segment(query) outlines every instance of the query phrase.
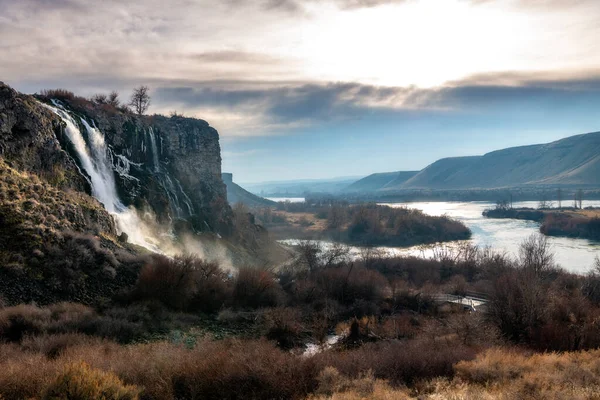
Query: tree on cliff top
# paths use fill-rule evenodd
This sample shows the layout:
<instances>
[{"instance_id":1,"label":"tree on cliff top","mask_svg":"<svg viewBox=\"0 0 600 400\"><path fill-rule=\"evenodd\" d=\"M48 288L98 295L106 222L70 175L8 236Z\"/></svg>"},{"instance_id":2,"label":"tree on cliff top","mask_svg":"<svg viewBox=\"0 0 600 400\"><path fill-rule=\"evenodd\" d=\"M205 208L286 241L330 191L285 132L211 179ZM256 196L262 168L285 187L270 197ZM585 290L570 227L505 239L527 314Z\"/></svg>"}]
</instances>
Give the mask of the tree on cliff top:
<instances>
[{"instance_id":1,"label":"tree on cliff top","mask_svg":"<svg viewBox=\"0 0 600 400\"><path fill-rule=\"evenodd\" d=\"M136 113L139 115L142 115L148 110L151 100L149 93L149 88L146 86L141 86L134 89L129 105L131 105Z\"/></svg>"}]
</instances>

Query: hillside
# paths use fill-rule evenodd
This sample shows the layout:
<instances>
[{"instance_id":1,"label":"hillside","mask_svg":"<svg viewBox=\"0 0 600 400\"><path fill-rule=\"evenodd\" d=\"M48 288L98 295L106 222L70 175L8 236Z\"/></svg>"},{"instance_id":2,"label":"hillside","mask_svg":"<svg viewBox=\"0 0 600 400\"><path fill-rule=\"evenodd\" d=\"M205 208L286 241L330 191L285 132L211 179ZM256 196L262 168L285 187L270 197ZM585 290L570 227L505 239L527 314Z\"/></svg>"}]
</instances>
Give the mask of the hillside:
<instances>
[{"instance_id":1,"label":"hillside","mask_svg":"<svg viewBox=\"0 0 600 400\"><path fill-rule=\"evenodd\" d=\"M233 181L233 177L231 173L223 173L222 175L223 181L227 188L227 197L229 204L242 203L249 207L267 207L276 205L276 202L260 197L249 192L234 182Z\"/></svg>"},{"instance_id":2,"label":"hillside","mask_svg":"<svg viewBox=\"0 0 600 400\"><path fill-rule=\"evenodd\" d=\"M410 172L401 173L395 172L373 174L350 185L345 191L349 193L391 192L409 190L454 190L499 189L512 187L531 188L555 187L560 186L567 188L600 188L600 132L586 134L573 136L550 143L509 148L491 152L481 156L453 157L440 159L412 176L407 176ZM397 179L391 180L395 174Z\"/></svg>"},{"instance_id":3,"label":"hillside","mask_svg":"<svg viewBox=\"0 0 600 400\"><path fill-rule=\"evenodd\" d=\"M308 194L315 193L330 193L328 194L339 193L362 177L339 177L341 178L321 179L293 180L287 181L266 182L256 183L247 183L242 185L249 191L258 195L270 197L303 197Z\"/></svg>"},{"instance_id":4,"label":"hillside","mask_svg":"<svg viewBox=\"0 0 600 400\"><path fill-rule=\"evenodd\" d=\"M584 186L600 186L600 132L574 136L546 144L526 146L505 149L474 157L448 158L437 161L397 188L461 189L472 188L495 188L515 186L571 185Z\"/></svg>"},{"instance_id":5,"label":"hillside","mask_svg":"<svg viewBox=\"0 0 600 400\"><path fill-rule=\"evenodd\" d=\"M343 191L348 193L357 192L365 192L381 190L390 187L394 187L401 185L409 179L416 175L420 171L395 171L397 172L379 173L375 173L361 179L353 183L344 189Z\"/></svg>"}]
</instances>

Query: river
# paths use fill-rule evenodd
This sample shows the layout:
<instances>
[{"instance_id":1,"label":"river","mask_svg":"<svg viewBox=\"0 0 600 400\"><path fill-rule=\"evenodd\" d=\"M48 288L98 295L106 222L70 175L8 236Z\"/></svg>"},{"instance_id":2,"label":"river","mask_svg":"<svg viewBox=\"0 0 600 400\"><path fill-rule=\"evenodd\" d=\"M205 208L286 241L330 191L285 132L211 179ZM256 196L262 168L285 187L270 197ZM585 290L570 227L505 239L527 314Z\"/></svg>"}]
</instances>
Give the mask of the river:
<instances>
[{"instance_id":1,"label":"river","mask_svg":"<svg viewBox=\"0 0 600 400\"><path fill-rule=\"evenodd\" d=\"M480 246L490 246L498 251L505 252L514 257L518 254L519 246L530 235L539 232L540 224L535 222L510 219L492 219L483 217L482 212L488 208L493 208L496 204L489 202L415 202L411 203L384 203L392 207L407 207L421 210L427 214L435 216L445 215L461 221L470 228L473 234L469 241L473 244ZM595 242L585 239L577 239L557 237L549 237L556 262L566 270L577 273L586 273L593 267L596 256L600 256L600 242ZM410 248L384 248L389 254L400 255L416 255L429 256L431 251L418 246ZM538 203L533 202L517 202L512 205L516 207L527 207L536 208ZM600 208L600 201L584 201L584 207L592 206ZM357 254L361 249L353 248L353 252Z\"/></svg>"}]
</instances>

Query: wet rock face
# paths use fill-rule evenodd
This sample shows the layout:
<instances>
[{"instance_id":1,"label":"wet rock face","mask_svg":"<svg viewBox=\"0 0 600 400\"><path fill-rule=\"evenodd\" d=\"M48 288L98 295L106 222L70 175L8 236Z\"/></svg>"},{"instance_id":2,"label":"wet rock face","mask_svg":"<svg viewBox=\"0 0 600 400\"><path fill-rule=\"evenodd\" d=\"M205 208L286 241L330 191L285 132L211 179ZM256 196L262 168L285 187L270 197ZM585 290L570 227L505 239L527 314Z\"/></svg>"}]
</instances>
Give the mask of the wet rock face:
<instances>
[{"instance_id":1,"label":"wet rock face","mask_svg":"<svg viewBox=\"0 0 600 400\"><path fill-rule=\"evenodd\" d=\"M61 122L59 118L42 106L33 97L20 94L0 81L0 155L16 169L27 172L33 172L45 178L51 183L60 188L65 189L69 188L90 193L91 189L84 177L80 174L75 163L62 148L57 138L61 138Z\"/></svg>"},{"instance_id":2,"label":"wet rock face","mask_svg":"<svg viewBox=\"0 0 600 400\"><path fill-rule=\"evenodd\" d=\"M139 116L121 112L108 106L100 106L88 103L67 103L69 108L94 124L103 133L111 154L113 165L116 171L116 180L120 198L127 205L132 205L141 210L152 210L160 222L172 222L176 220L186 220L196 232L215 232L227 237L232 231L232 214L226 198L226 187L221 178L221 158L218 132L205 121L186 117Z\"/></svg>"},{"instance_id":3,"label":"wet rock face","mask_svg":"<svg viewBox=\"0 0 600 400\"><path fill-rule=\"evenodd\" d=\"M124 112L107 105L98 105L81 98L62 99L64 106L101 131L108 148L113 166L118 194L125 205L132 205L140 210L153 212L161 222L185 221L185 224L173 223L177 226L189 226L192 230L200 232L212 232L227 236L232 232L232 212L227 202L225 186L221 178L221 158L218 132L205 121L194 118L154 116L139 116ZM46 108L32 96L21 94L0 82L0 156L18 171L33 172L60 189L70 189L91 194L91 188L66 133L64 124L59 117ZM84 132L85 128L82 124L79 129ZM49 103L49 99L38 99Z\"/></svg>"}]
</instances>

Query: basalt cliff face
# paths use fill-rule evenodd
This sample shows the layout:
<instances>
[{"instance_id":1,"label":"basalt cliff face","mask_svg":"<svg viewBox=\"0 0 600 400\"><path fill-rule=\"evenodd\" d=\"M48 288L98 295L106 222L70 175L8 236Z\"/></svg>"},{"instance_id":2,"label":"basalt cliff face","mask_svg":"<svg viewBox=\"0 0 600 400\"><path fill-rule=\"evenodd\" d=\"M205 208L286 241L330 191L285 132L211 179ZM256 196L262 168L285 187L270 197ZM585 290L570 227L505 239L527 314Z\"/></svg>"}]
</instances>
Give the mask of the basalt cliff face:
<instances>
[{"instance_id":1,"label":"basalt cliff face","mask_svg":"<svg viewBox=\"0 0 600 400\"><path fill-rule=\"evenodd\" d=\"M133 206L140 210L154 212L160 223L189 224L195 232L211 232L226 236L232 233L231 211L227 204L226 188L221 178L221 158L218 132L205 121L177 116L169 118L164 116L139 116L122 112L108 105L97 105L87 101L62 99L51 104L67 111L82 132L89 131L87 124L101 133L105 141L108 159L114 174L118 196L125 206ZM59 134L60 142L66 148L70 148L69 135Z\"/></svg>"},{"instance_id":2,"label":"basalt cliff face","mask_svg":"<svg viewBox=\"0 0 600 400\"><path fill-rule=\"evenodd\" d=\"M223 258L234 264L264 263L272 254L287 257L261 227L254 224L251 215L235 215L227 201L226 187L221 178L221 158L218 132L205 121L184 117L141 116L107 105L100 105L72 95L37 97L21 94L0 82L0 302L11 304L29 302L48 303L63 300L91 303L102 297L108 298L135 282L138 271L150 249L163 239L176 246L192 241L208 259ZM149 220L161 230L146 242L146 224ZM173 251L191 251L187 243Z\"/></svg>"}]
</instances>

